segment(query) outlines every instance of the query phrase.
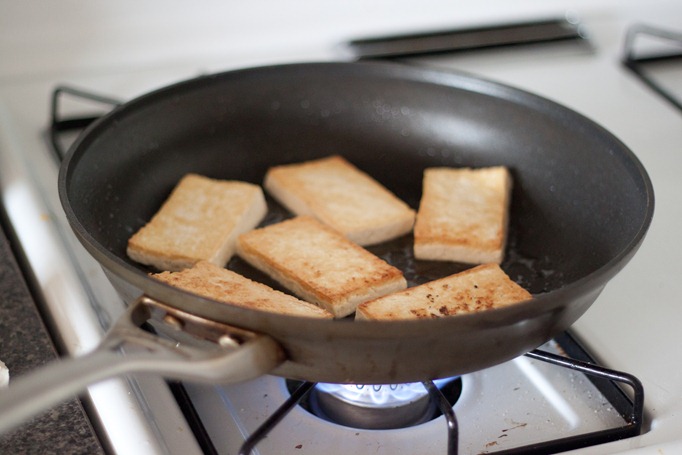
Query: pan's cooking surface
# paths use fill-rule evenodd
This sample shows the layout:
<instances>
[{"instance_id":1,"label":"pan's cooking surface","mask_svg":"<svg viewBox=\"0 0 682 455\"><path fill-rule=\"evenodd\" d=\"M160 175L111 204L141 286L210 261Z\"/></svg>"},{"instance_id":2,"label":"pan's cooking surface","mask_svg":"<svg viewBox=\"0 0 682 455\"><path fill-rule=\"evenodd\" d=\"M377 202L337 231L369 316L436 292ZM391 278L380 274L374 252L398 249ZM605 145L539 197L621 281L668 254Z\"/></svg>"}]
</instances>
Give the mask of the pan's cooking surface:
<instances>
[{"instance_id":1,"label":"pan's cooking surface","mask_svg":"<svg viewBox=\"0 0 682 455\"><path fill-rule=\"evenodd\" d=\"M387 63L292 65L240 71L197 79L156 92L122 106L89 130L75 146L60 175L60 192L67 215L88 249L112 273L148 292L170 298L174 304L274 334L297 362L305 358L301 370L285 371L289 376L332 381L376 382L376 378L411 380L477 368L503 361L538 345L570 324L586 310L607 280L625 264L643 238L653 211L653 194L648 177L635 157L617 140L591 122L570 111L538 97L472 78ZM368 329L352 323L313 324L216 305L166 289L145 276L146 270L125 258L126 239L151 217L179 179L188 172L261 183L268 166L310 159L340 153L416 208L421 194L422 169L431 166L509 166L514 178L509 245L503 268L524 287L541 296L533 303L513 309L451 320L392 325L391 331ZM461 270L463 265L415 261L411 255L410 236L370 249L402 269L412 285ZM400 367L405 359L422 358L426 348L450 352L451 367L433 367L427 360ZM289 215L273 204L268 223ZM357 366L357 352L366 352L365 367ZM328 360L331 345L340 348L335 361ZM291 335L305 329L300 341L289 344ZM367 339L383 339L368 350ZM235 258L229 267L246 270ZM472 350L478 353L477 360L470 360ZM311 340L325 341L311 348ZM392 360L378 359L379 352Z\"/></svg>"},{"instance_id":2,"label":"pan's cooking surface","mask_svg":"<svg viewBox=\"0 0 682 455\"><path fill-rule=\"evenodd\" d=\"M181 176L191 171L219 178L243 179L260 184L268 166L340 153L394 191L413 207L417 207L421 191L422 170L428 166L479 166L503 164L511 166L515 182L511 222L511 253L506 265L523 264L538 277L521 277L534 293L555 288L542 282L548 276L561 274L568 283L595 270L624 248L641 226L642 201L633 196L633 183L642 186L637 170L605 153L619 146L582 129L586 128L560 112L550 112L553 105L539 111L506 99L421 82L421 72L403 71L413 80L388 79L380 71L372 77L354 67L313 71L292 67L287 74L266 70L260 78L220 76L194 82L170 98L152 97L137 104L136 113L114 123L93 148L99 152L79 158L80 166L89 167L88 175L74 175L73 185L84 185L82 194L70 202L93 216L79 221L109 250L122 258L129 235L150 218ZM484 93L492 88L482 85Z\"/></svg>"}]
</instances>

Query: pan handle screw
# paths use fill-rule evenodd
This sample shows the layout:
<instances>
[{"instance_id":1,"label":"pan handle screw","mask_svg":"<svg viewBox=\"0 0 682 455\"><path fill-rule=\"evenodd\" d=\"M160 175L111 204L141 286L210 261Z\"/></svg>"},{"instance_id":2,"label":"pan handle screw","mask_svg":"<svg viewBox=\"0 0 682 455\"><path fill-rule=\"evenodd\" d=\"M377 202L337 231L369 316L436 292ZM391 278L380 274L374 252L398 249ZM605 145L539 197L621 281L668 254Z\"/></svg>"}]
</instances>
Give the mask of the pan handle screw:
<instances>
[{"instance_id":1,"label":"pan handle screw","mask_svg":"<svg viewBox=\"0 0 682 455\"><path fill-rule=\"evenodd\" d=\"M232 335L226 334L221 336L218 339L218 343L221 347L228 348L236 348L240 346L240 341Z\"/></svg>"},{"instance_id":2,"label":"pan handle screw","mask_svg":"<svg viewBox=\"0 0 682 455\"><path fill-rule=\"evenodd\" d=\"M181 320L176 317L169 314L167 314L163 317L163 321L167 324L173 328L177 330L181 330L182 329L184 324Z\"/></svg>"}]
</instances>

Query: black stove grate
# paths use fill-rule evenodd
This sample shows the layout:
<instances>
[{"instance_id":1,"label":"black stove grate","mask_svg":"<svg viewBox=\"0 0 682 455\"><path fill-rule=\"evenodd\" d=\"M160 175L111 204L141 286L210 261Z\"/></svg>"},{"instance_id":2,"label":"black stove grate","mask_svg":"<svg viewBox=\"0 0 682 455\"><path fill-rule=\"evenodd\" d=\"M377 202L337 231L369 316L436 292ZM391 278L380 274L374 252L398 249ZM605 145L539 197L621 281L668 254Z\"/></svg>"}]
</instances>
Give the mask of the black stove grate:
<instances>
[{"instance_id":1,"label":"black stove grate","mask_svg":"<svg viewBox=\"0 0 682 455\"><path fill-rule=\"evenodd\" d=\"M69 86L57 86L52 93L50 112L51 116L49 130L49 138L51 146L51 150L58 162L62 161L66 155L68 147L65 145L64 136L68 133L74 133L78 135L92 123L102 117L103 112L65 117L62 112L62 106L68 97L79 102L87 102L102 105L106 113L123 102L107 96L100 95L87 90L83 90Z\"/></svg>"},{"instance_id":2,"label":"black stove grate","mask_svg":"<svg viewBox=\"0 0 682 455\"><path fill-rule=\"evenodd\" d=\"M637 24L630 27L627 31L625 39L623 57L622 61L624 66L637 76L641 81L682 112L682 99L666 88L649 69L651 65L655 64L676 62L682 66L682 33L642 24ZM638 41L643 37L662 41L679 49L673 52L669 51L651 55L638 55L637 47Z\"/></svg>"}]
</instances>

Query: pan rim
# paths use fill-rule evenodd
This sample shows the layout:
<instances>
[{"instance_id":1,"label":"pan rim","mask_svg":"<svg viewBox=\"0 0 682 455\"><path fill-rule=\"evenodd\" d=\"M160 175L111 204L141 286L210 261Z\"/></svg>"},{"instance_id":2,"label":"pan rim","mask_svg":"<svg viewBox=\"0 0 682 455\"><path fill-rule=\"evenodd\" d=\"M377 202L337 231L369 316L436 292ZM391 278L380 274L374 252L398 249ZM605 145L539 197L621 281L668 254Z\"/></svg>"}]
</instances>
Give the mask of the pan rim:
<instances>
[{"instance_id":1,"label":"pan rim","mask_svg":"<svg viewBox=\"0 0 682 455\"><path fill-rule=\"evenodd\" d=\"M142 289L151 297L164 296L170 293L202 301L207 305L226 304L196 296L155 280L125 261L118 255L110 251L91 236L80 221L70 202L68 183L74 164L86 148L85 144L93 138L97 131L116 121L117 117L139 105L179 88L190 90L208 80L217 80L223 77L254 72L271 71L286 67L313 68L336 66L354 69L370 68L382 75L471 91L487 96L502 97L507 100L527 106L546 114L567 116L593 128L613 143L621 158L631 165L641 181L646 197L646 212L636 233L624 248L594 271L557 289L537 295L533 299L507 307L488 310L498 315L501 320L512 321L521 319L527 308L544 306L546 312L556 306L557 295L570 294L596 280L606 282L623 268L642 243L653 219L654 207L654 189L648 173L636 155L622 142L602 126L579 113L541 96L497 82L459 72L430 69L389 62L319 62L291 63L244 68L191 78L159 88L137 97L115 108L109 113L91 124L72 145L60 168L58 180L59 197L69 223L83 245L102 265L122 279ZM439 319L396 321L354 321L352 332L383 339L391 339L391 334L375 328L388 324L414 328L421 333L428 333L435 325L464 325L476 320L477 313ZM310 318L271 313L229 305L234 310L228 313L238 319L260 313L262 318L296 326L303 321L310 325ZM345 327L337 330L347 331L345 321L314 320L314 324L323 327ZM178 306L177 297L172 304Z\"/></svg>"}]
</instances>

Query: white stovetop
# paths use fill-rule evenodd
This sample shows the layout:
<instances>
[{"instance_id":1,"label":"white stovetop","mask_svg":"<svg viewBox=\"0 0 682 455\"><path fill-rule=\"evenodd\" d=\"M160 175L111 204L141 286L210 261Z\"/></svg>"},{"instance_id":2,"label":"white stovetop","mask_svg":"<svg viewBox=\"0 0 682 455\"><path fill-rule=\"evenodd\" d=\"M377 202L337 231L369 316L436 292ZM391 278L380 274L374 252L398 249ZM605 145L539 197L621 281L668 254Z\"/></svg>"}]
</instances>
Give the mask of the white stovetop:
<instances>
[{"instance_id":1,"label":"white stovetop","mask_svg":"<svg viewBox=\"0 0 682 455\"><path fill-rule=\"evenodd\" d=\"M0 110L21 116L40 111L42 126L47 118L46 94L56 82L81 82L105 93L127 98L159 85L202 72L276 62L339 59L335 44L348 38L399 31L413 31L498 22L505 18L542 17L571 10L583 19L596 47L595 53L569 52L540 54L521 51L490 56L459 56L455 58L428 58L429 65L461 69L538 93L573 108L606 127L634 151L651 175L656 195L656 210L649 234L632 262L612 281L586 315L574 327L606 366L632 373L645 383L646 432L642 436L580 451L591 455L632 451L650 454L682 453L682 356L677 333L682 314L681 244L678 233L682 231L682 207L677 200L682 191L679 174L682 169L682 115L619 66L624 27L637 21L682 30L682 4L678 1L466 1L392 1L306 2L302 0L230 2L101 1L19 2L0 0ZM108 74L140 74L139 84L120 86Z\"/></svg>"}]
</instances>

